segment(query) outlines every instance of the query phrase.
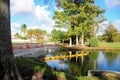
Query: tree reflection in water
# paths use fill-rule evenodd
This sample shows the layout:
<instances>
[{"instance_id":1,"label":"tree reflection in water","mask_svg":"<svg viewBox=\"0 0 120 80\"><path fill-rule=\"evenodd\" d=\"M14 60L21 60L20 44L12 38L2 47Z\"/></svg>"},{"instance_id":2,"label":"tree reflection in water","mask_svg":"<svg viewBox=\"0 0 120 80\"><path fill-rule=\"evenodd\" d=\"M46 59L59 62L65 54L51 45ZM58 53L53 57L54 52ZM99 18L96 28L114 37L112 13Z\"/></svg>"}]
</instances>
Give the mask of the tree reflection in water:
<instances>
[{"instance_id":1,"label":"tree reflection in water","mask_svg":"<svg viewBox=\"0 0 120 80\"><path fill-rule=\"evenodd\" d=\"M56 69L58 69L59 71L59 69L65 72L70 76L86 76L88 72L88 70L115 70L120 71L119 66L120 68L120 65L118 63L120 59L118 59L118 57L120 58L120 56L118 55L120 55L118 51L118 53L114 53L110 52L112 53L104 52L88 52L90 53L86 56L78 56L80 57L76 56L76 57L61 59L53 60L46 62L48 63L48 65L50 64L47 62L50 62L53 64L49 66L51 66L52 67L56 67ZM84 52L80 51L75 51L71 52L73 51L69 51L64 53L62 51L62 55L71 55L84 54ZM53 66L54 62L51 61L59 62L58 63L59 65L56 64ZM117 62L114 62L114 65L113 64L111 65L109 65L110 62L113 63L114 60L115 61ZM115 66L116 64L116 67L113 67ZM60 56L60 53L59 54ZM108 62L109 60L109 63Z\"/></svg>"}]
</instances>

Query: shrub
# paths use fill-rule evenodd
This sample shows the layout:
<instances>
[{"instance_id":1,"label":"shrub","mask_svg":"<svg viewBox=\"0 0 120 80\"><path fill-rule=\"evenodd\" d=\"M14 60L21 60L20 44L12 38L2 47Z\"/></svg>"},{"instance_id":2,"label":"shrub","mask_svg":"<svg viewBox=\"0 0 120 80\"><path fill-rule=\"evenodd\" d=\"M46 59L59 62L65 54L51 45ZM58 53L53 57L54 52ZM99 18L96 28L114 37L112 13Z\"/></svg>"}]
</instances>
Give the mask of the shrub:
<instances>
[{"instance_id":1,"label":"shrub","mask_svg":"<svg viewBox=\"0 0 120 80\"><path fill-rule=\"evenodd\" d=\"M94 38L90 38L89 45L91 47L95 47L99 46L98 40Z\"/></svg>"}]
</instances>

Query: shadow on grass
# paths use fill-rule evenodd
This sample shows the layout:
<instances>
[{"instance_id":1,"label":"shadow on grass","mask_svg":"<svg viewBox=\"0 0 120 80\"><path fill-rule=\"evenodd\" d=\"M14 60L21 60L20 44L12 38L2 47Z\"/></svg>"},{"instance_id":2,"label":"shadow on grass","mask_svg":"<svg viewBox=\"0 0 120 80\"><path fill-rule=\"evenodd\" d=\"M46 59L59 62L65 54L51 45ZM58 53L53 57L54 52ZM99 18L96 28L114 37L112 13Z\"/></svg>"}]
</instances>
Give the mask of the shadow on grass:
<instances>
[{"instance_id":1,"label":"shadow on grass","mask_svg":"<svg viewBox=\"0 0 120 80\"><path fill-rule=\"evenodd\" d=\"M50 67L46 67L46 71L45 69L42 79L45 80L57 80L57 76L53 74L53 72Z\"/></svg>"}]
</instances>

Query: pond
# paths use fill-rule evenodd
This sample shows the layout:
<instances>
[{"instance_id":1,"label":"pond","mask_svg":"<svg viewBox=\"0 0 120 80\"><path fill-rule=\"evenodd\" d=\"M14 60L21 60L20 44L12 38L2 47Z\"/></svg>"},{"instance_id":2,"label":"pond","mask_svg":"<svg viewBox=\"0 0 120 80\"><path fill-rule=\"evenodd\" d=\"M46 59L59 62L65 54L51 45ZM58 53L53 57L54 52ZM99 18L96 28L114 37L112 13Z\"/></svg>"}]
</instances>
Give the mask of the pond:
<instances>
[{"instance_id":1,"label":"pond","mask_svg":"<svg viewBox=\"0 0 120 80\"><path fill-rule=\"evenodd\" d=\"M104 52L100 51L98 52L89 52L89 54L85 56L79 56L78 58L78 56L67 58L54 59L46 60L45 61L48 65L49 66L52 68L57 69L55 70L65 72L67 73L74 76L86 76L89 69L90 70L109 70L116 71L120 72L120 52ZM48 52L48 55L47 53L46 57L59 56L69 56L70 54L74 55L76 54L80 54L83 52L79 51L70 52L72 51L67 51L65 52L58 52L54 53Z\"/></svg>"}]
</instances>

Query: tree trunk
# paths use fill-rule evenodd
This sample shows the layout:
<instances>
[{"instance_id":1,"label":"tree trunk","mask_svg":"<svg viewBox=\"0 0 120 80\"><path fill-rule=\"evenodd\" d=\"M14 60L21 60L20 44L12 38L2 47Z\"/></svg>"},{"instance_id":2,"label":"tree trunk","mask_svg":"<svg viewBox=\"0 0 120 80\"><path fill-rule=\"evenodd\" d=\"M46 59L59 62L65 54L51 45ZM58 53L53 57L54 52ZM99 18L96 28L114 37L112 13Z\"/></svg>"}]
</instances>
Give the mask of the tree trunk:
<instances>
[{"instance_id":1,"label":"tree trunk","mask_svg":"<svg viewBox=\"0 0 120 80\"><path fill-rule=\"evenodd\" d=\"M81 43L83 46L84 44L84 33L82 31Z\"/></svg>"},{"instance_id":2,"label":"tree trunk","mask_svg":"<svg viewBox=\"0 0 120 80\"><path fill-rule=\"evenodd\" d=\"M70 37L69 47L70 46L72 46L72 38Z\"/></svg>"},{"instance_id":3,"label":"tree trunk","mask_svg":"<svg viewBox=\"0 0 120 80\"><path fill-rule=\"evenodd\" d=\"M14 62L14 58L12 50L11 38L10 25L10 0L0 0L0 80L22 80L22 78L20 76L16 66Z\"/></svg>"},{"instance_id":4,"label":"tree trunk","mask_svg":"<svg viewBox=\"0 0 120 80\"><path fill-rule=\"evenodd\" d=\"M94 22L94 35L93 33L95 40L97 38L96 34L97 32L97 28Z\"/></svg>"},{"instance_id":5,"label":"tree trunk","mask_svg":"<svg viewBox=\"0 0 120 80\"><path fill-rule=\"evenodd\" d=\"M78 39L78 35L76 33L76 45L78 45L79 44Z\"/></svg>"}]
</instances>

